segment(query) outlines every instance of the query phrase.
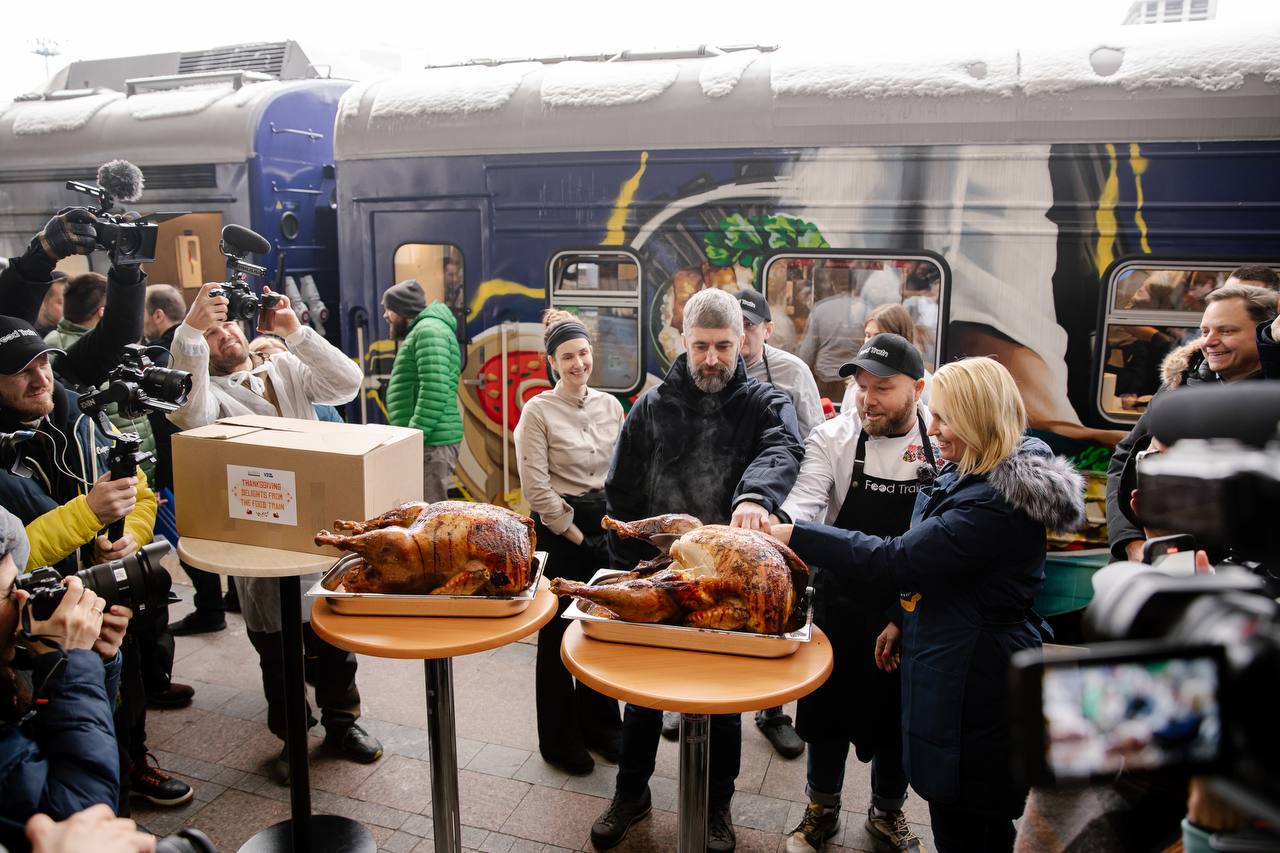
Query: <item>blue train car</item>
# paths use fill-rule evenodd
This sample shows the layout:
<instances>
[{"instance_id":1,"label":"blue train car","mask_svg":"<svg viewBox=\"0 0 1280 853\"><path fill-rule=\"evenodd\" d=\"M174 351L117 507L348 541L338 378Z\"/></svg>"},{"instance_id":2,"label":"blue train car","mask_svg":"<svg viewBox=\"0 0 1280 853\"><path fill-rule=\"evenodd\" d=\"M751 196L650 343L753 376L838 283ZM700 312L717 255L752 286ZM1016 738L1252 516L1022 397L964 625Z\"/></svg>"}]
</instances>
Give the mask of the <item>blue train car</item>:
<instances>
[{"instance_id":1,"label":"blue train car","mask_svg":"<svg viewBox=\"0 0 1280 853\"><path fill-rule=\"evenodd\" d=\"M179 212L187 214L161 222L156 262L146 266L151 281L180 285L188 298L201 283L225 279L225 265L217 243L222 225L233 223L250 227L271 242L271 253L255 260L268 268L266 283L274 285L281 270L307 290L315 283L312 305L338 303L332 131L338 102L350 81L310 79L285 80L240 68L141 77L121 83L117 65L147 73L150 59L173 59L169 55L94 63L76 79L77 90L56 90L11 104L0 116L0 256L17 255L55 210L92 201L63 187L67 180L93 181L99 164L121 157L142 168L146 184L141 200L127 207L144 212ZM64 261L70 271L106 267L104 253ZM330 322L325 330L334 342L339 340L338 324ZM109 81L124 90L94 84L95 75ZM311 323L322 329L318 309Z\"/></svg>"},{"instance_id":2,"label":"blue train car","mask_svg":"<svg viewBox=\"0 0 1280 853\"><path fill-rule=\"evenodd\" d=\"M1196 335L1204 282L1216 287L1242 261L1275 261L1280 209L1280 82L1271 74L1278 34L1212 24L1177 31L1130 28L1106 34L1107 51L1090 45L952 47L945 54L852 53L827 57L800 50L743 50L614 57L607 61L518 62L431 69L352 88L343 98L336 126L344 338L362 345L385 336L378 298L394 282L413 277L457 312L466 366L460 396L467 428L458 478L475 498L520 505L510 437L525 399L548 388L538 318L548 304L576 311L597 335L595 384L628 399L659 379L680 350L681 310L688 297L702 287L759 287L773 307L776 344L806 358L825 393L838 401L844 389L831 369L861 341L818 336L818 329L892 301L909 310L932 364L964 354L997 354L1019 379L1035 427L1091 472L1091 530L1056 544L1080 548L1103 540L1102 477L1108 451L1154 391L1153 377L1124 375L1136 329L1154 327L1170 342ZM1159 305L1136 296L1143 283L1176 278L1177 300Z\"/></svg>"}]
</instances>

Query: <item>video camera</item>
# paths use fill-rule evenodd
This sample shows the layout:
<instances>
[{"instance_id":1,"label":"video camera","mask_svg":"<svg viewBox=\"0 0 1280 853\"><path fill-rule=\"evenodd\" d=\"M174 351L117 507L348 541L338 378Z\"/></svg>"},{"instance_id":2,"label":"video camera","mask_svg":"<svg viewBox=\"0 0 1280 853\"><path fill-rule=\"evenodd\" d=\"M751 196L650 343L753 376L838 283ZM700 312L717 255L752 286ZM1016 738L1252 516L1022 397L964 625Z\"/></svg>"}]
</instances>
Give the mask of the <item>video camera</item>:
<instances>
[{"instance_id":1,"label":"video camera","mask_svg":"<svg viewBox=\"0 0 1280 853\"><path fill-rule=\"evenodd\" d=\"M1190 565L1122 563L1103 568L1094 578L1095 596L1085 615L1085 635L1101 642L1066 654L1024 650L1013 657L1014 752L1025 760L1015 769L1028 785L1111 780L1121 773L1195 773L1212 776L1215 790L1243 811L1280 823L1280 744L1274 736L1274 707L1267 698L1280 678L1280 606L1276 601L1280 483L1280 384L1247 382L1236 385L1175 391L1158 396L1146 416L1153 434L1171 449L1139 461L1138 511L1146 527L1193 532L1200 541L1228 548L1235 565L1220 564L1212 574L1191 574Z\"/></svg>"},{"instance_id":2,"label":"video camera","mask_svg":"<svg viewBox=\"0 0 1280 853\"><path fill-rule=\"evenodd\" d=\"M128 557L87 568L77 573L85 587L103 598L108 608L113 605L123 605L140 614L166 605L170 602L171 577L160 561L170 550L169 542L161 540L147 545ZM16 582L17 588L27 591L31 597L26 607L32 619L43 621L50 618L66 591L62 576L54 568L45 566L20 576Z\"/></svg>"},{"instance_id":3,"label":"video camera","mask_svg":"<svg viewBox=\"0 0 1280 853\"><path fill-rule=\"evenodd\" d=\"M248 282L248 276L265 276L266 268L243 260L246 254L267 254L271 248L269 242L252 230L236 225L228 225L223 228L220 245L227 263L228 277L222 288L209 291L211 297L224 296L228 299L227 319L253 322L261 308L274 309L279 305L280 297L275 294L258 295L253 292Z\"/></svg>"},{"instance_id":4,"label":"video camera","mask_svg":"<svg viewBox=\"0 0 1280 853\"><path fill-rule=\"evenodd\" d=\"M112 212L116 201L133 202L140 197L144 182L142 171L125 160L115 160L102 165L97 172L97 186L69 180L65 183L66 188L91 196L98 200L98 208L91 211L95 221L94 225L97 235L97 248L109 251L113 265L133 265L154 262L158 235L158 224L142 221L134 221L125 214Z\"/></svg>"},{"instance_id":5,"label":"video camera","mask_svg":"<svg viewBox=\"0 0 1280 853\"><path fill-rule=\"evenodd\" d=\"M136 343L125 346L120 362L109 374L107 383L103 387L81 395L78 401L80 411L96 420L99 426L113 441L108 457L108 468L112 479L133 476L138 464L153 458L154 454L141 451L141 438L135 433L116 434L111 429L106 410L113 404L118 404L118 411L124 418L135 419L151 412L169 413L177 410L186 402L192 385L191 373L154 366L146 354L146 348ZM108 533L113 542L123 534L123 520L111 524Z\"/></svg>"}]
</instances>

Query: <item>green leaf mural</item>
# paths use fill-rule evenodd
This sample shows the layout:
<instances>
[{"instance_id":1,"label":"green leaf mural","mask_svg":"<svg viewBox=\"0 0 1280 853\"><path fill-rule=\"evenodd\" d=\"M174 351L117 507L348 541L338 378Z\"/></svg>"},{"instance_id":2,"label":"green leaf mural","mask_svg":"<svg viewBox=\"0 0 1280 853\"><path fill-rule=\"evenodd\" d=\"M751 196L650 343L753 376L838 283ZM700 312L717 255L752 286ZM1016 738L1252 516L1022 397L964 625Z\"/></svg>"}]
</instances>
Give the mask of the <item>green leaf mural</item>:
<instances>
[{"instance_id":1,"label":"green leaf mural","mask_svg":"<svg viewBox=\"0 0 1280 853\"><path fill-rule=\"evenodd\" d=\"M717 230L707 231L704 235L705 252L708 262L717 267L726 267L736 264L751 270L755 280L759 279L760 265L767 251L781 249L815 249L828 248L829 244L815 225L791 214L779 213L747 217L736 213L721 219Z\"/></svg>"}]
</instances>

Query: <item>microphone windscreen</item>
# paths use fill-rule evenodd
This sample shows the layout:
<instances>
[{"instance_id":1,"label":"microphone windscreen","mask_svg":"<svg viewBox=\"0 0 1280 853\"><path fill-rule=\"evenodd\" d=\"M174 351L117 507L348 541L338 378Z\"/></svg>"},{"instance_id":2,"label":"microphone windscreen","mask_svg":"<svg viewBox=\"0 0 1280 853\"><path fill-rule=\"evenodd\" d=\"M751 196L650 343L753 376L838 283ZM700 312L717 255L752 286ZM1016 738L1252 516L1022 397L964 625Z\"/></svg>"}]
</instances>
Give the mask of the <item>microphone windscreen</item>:
<instances>
[{"instance_id":1,"label":"microphone windscreen","mask_svg":"<svg viewBox=\"0 0 1280 853\"><path fill-rule=\"evenodd\" d=\"M1245 380L1229 384L1179 389L1159 394L1153 400L1145 417L1150 433L1167 445L1184 438L1203 439L1221 438L1234 439L1255 447L1263 447L1277 435L1277 427L1280 422L1280 382Z\"/></svg>"},{"instance_id":2,"label":"microphone windscreen","mask_svg":"<svg viewBox=\"0 0 1280 853\"><path fill-rule=\"evenodd\" d=\"M140 198L144 187L144 177L142 171L130 162L119 159L101 165L97 172L97 183L114 201L133 202Z\"/></svg>"},{"instance_id":3,"label":"microphone windscreen","mask_svg":"<svg viewBox=\"0 0 1280 853\"><path fill-rule=\"evenodd\" d=\"M237 250L261 255L269 252L271 248L270 243L260 235L250 229L237 225L232 224L224 227L221 233L222 240L230 247Z\"/></svg>"}]
</instances>

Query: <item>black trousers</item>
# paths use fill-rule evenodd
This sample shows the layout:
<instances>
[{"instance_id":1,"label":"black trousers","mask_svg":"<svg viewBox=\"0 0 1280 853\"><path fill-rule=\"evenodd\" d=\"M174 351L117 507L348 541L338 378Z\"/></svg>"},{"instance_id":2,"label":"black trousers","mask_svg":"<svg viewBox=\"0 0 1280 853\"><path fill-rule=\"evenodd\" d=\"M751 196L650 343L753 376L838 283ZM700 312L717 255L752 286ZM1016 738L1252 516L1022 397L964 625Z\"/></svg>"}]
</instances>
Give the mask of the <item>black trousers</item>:
<instances>
[{"instance_id":1,"label":"black trousers","mask_svg":"<svg viewBox=\"0 0 1280 853\"><path fill-rule=\"evenodd\" d=\"M931 829L937 850L941 853L1010 853L1014 847L1016 831L1012 820L929 802Z\"/></svg>"},{"instance_id":2,"label":"black trousers","mask_svg":"<svg viewBox=\"0 0 1280 853\"><path fill-rule=\"evenodd\" d=\"M121 781L119 800L116 811L121 817L130 815L129 791L130 775L134 767L143 765L147 754L146 737L146 693L143 680L141 658L138 640L130 627L121 646L121 665L116 706L113 716L117 742Z\"/></svg>"},{"instance_id":3,"label":"black trousers","mask_svg":"<svg viewBox=\"0 0 1280 853\"><path fill-rule=\"evenodd\" d=\"M336 731L352 724L360 715L360 695L355 683L357 662L354 654L331 645L314 633L308 621L303 626L304 652L309 661L314 658L315 691L316 701L321 710L321 721L327 729ZM258 655L262 673L264 694L268 703L268 729L283 741L286 734L286 718L284 690L284 673L280 633L250 631L246 632ZM311 710L308 702L307 713L310 720Z\"/></svg>"},{"instance_id":4,"label":"black trousers","mask_svg":"<svg viewBox=\"0 0 1280 853\"><path fill-rule=\"evenodd\" d=\"M224 613L226 608L223 598L220 575L199 569L183 562L181 566L191 579L194 590L194 604L197 611L203 613ZM229 585L235 583L228 576Z\"/></svg>"},{"instance_id":5,"label":"black trousers","mask_svg":"<svg viewBox=\"0 0 1280 853\"><path fill-rule=\"evenodd\" d=\"M535 679L536 710L540 752L549 761L570 759L579 755L588 747L614 740L621 734L621 723L618 702L575 680L565 667L560 655L562 638L568 624L561 616L572 602L567 596L560 599L557 615L538 633ZM600 544L602 531L600 520L604 512L603 494L590 493L586 496L566 498L575 511L574 522L588 539L581 545L575 545L546 528L535 515L537 547L548 552L548 576L587 581L599 569L607 566L607 555Z\"/></svg>"},{"instance_id":6,"label":"black trousers","mask_svg":"<svg viewBox=\"0 0 1280 853\"><path fill-rule=\"evenodd\" d=\"M147 613L135 616L129 625L137 640L142 680L146 695L152 695L167 690L171 682L175 653L175 643L173 635L168 631L169 612L166 606Z\"/></svg>"}]
</instances>

